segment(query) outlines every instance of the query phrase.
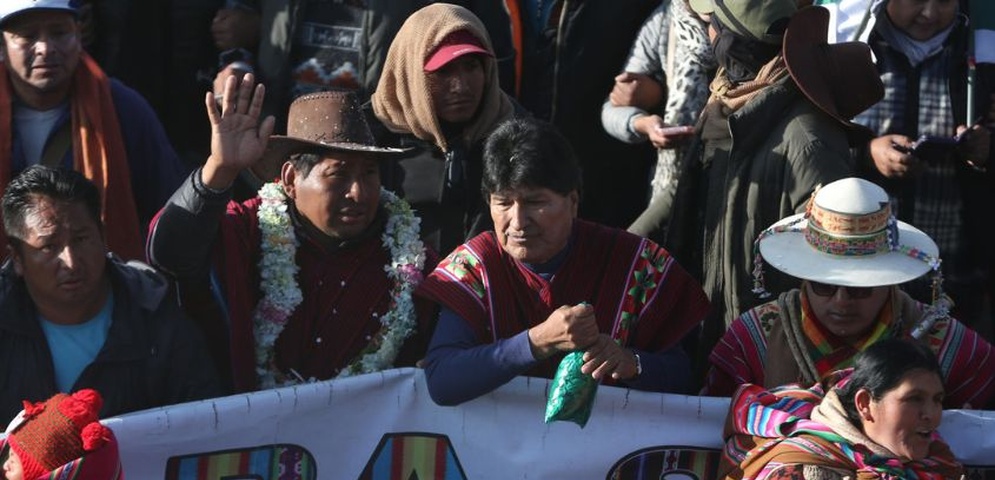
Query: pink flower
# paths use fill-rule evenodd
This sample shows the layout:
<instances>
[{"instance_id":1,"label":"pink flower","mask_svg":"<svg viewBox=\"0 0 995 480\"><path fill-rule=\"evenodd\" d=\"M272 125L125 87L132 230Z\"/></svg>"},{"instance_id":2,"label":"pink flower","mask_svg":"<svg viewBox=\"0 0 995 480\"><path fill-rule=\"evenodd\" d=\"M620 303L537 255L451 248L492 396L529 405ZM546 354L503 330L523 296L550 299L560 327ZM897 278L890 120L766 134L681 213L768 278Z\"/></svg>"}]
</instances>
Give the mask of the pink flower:
<instances>
[{"instance_id":1,"label":"pink flower","mask_svg":"<svg viewBox=\"0 0 995 480\"><path fill-rule=\"evenodd\" d=\"M402 278L406 281L410 283L420 283L423 279L423 274L415 265L411 264L405 264L400 267L399 270Z\"/></svg>"}]
</instances>

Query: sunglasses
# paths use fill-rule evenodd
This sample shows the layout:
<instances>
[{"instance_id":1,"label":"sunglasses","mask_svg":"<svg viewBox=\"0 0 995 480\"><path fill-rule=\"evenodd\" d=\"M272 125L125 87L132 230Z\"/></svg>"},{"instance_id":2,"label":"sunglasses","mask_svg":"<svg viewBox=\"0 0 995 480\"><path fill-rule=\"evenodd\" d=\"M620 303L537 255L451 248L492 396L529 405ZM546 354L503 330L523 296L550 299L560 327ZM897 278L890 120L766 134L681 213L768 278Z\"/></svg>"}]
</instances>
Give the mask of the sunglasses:
<instances>
[{"instance_id":1,"label":"sunglasses","mask_svg":"<svg viewBox=\"0 0 995 480\"><path fill-rule=\"evenodd\" d=\"M853 299L864 299L869 297L873 292L873 287L863 287L841 286L821 283L813 281L809 281L812 292L821 297L831 297L835 295L840 288L845 289L847 296Z\"/></svg>"}]
</instances>

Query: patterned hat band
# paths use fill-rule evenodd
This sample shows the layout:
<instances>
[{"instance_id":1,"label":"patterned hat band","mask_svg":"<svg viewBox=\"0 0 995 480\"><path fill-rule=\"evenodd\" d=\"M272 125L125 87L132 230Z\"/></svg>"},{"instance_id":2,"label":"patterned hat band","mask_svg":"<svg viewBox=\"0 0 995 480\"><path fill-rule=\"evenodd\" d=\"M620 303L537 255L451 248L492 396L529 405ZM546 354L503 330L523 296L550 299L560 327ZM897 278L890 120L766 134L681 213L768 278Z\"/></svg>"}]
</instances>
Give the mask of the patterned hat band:
<instances>
[{"instance_id":1,"label":"patterned hat band","mask_svg":"<svg viewBox=\"0 0 995 480\"><path fill-rule=\"evenodd\" d=\"M841 236L874 234L884 231L893 221L890 204L885 204L877 211L865 214L853 214L836 212L819 206L815 200L815 193L808 201L806 212L810 225L828 233Z\"/></svg>"},{"instance_id":2,"label":"patterned hat band","mask_svg":"<svg viewBox=\"0 0 995 480\"><path fill-rule=\"evenodd\" d=\"M827 254L839 256L865 256L894 251L898 246L896 241L898 237L897 223L893 217L885 223L883 228L871 233L843 235L827 231L819 227L817 221L811 216L808 220L808 226L804 230L805 241L813 248Z\"/></svg>"}]
</instances>

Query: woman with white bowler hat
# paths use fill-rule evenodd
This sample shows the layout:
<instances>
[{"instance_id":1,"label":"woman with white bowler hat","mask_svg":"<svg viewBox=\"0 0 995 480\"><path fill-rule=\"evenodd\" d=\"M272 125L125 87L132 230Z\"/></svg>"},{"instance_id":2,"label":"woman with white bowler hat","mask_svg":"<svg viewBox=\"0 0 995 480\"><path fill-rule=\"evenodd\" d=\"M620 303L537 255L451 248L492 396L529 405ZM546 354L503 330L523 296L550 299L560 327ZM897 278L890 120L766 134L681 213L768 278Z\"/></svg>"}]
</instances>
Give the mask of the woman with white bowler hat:
<instances>
[{"instance_id":1,"label":"woman with white bowler hat","mask_svg":"<svg viewBox=\"0 0 995 480\"><path fill-rule=\"evenodd\" d=\"M781 219L758 236L755 248L755 283L757 293L765 295L762 269L764 261L784 273L802 280L800 287L780 294L776 299L744 312L730 327L709 356L710 367L703 395L730 395L743 383L772 386L790 383L815 384L836 370L852 366L853 357L872 343L885 338L913 338L929 346L939 358L947 394L944 405L951 408L986 407L995 392L995 352L989 343L947 313L950 303L940 288L938 247L929 236L909 224L896 220L886 192L875 184L859 178L843 178L815 191L805 212ZM934 299L932 305L919 304L896 286L931 272L934 276Z\"/></svg>"}]
</instances>

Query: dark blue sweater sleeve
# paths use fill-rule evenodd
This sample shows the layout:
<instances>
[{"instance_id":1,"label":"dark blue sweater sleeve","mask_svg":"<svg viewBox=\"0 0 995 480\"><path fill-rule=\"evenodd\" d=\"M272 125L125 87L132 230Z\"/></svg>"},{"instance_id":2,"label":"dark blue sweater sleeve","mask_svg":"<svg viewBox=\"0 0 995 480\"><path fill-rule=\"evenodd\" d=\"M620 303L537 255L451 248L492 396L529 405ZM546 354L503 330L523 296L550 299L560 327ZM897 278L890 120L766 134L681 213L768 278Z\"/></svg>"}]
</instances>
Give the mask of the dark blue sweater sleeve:
<instances>
[{"instance_id":1,"label":"dark blue sweater sleeve","mask_svg":"<svg viewBox=\"0 0 995 480\"><path fill-rule=\"evenodd\" d=\"M439 405L456 405L474 399L495 389L521 374L537 363L531 351L527 330L509 338L499 340L490 344L480 344L467 322L450 309L443 308L426 356L425 374L430 396ZM690 359L679 344L668 349L655 352L635 350L639 355L643 372L638 377L620 382L620 386L647 391L675 393L686 393L690 385L691 373Z\"/></svg>"},{"instance_id":2,"label":"dark blue sweater sleeve","mask_svg":"<svg viewBox=\"0 0 995 480\"><path fill-rule=\"evenodd\" d=\"M691 366L689 357L679 344L668 349L655 352L649 352L633 349L634 353L639 354L642 373L638 376L629 380L621 381L620 386L646 391L672 393L688 393L691 381Z\"/></svg>"},{"instance_id":3,"label":"dark blue sweater sleeve","mask_svg":"<svg viewBox=\"0 0 995 480\"><path fill-rule=\"evenodd\" d=\"M122 134L131 176L131 187L143 232L152 218L165 204L189 173L189 169L183 164L166 135L165 130L155 112L149 104L140 94L116 80L111 79L111 90Z\"/></svg>"},{"instance_id":4,"label":"dark blue sweater sleeve","mask_svg":"<svg viewBox=\"0 0 995 480\"><path fill-rule=\"evenodd\" d=\"M456 405L488 393L526 371L536 363L531 351L527 330L521 332L517 335L488 344L480 344L470 326L452 310L443 307L426 356L425 374L430 396L439 405Z\"/></svg>"}]
</instances>

